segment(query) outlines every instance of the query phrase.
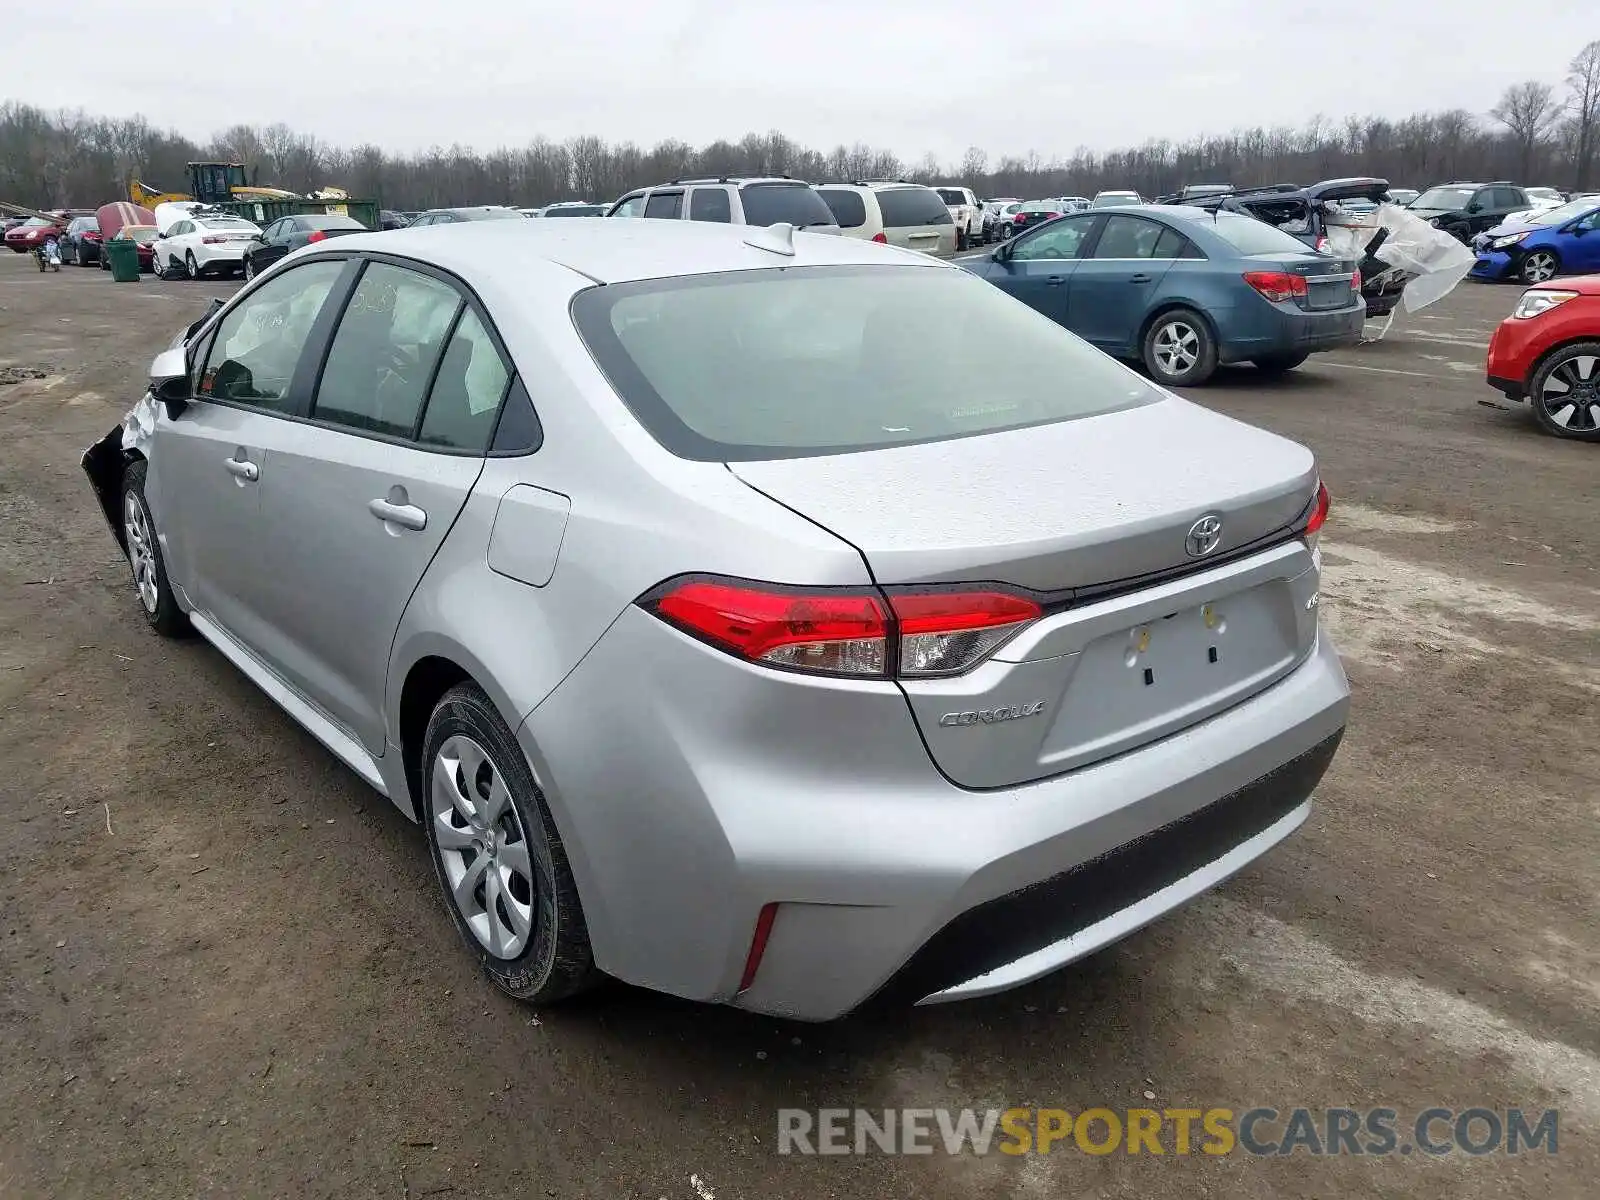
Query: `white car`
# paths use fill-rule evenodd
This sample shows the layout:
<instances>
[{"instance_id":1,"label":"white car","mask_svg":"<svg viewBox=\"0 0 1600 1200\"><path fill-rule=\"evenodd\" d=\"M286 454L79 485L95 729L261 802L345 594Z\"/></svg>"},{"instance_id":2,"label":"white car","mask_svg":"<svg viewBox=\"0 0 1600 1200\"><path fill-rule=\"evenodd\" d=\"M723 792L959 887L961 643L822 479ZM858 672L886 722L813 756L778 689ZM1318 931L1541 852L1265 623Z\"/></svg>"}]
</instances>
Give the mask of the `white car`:
<instances>
[{"instance_id":1,"label":"white car","mask_svg":"<svg viewBox=\"0 0 1600 1200\"><path fill-rule=\"evenodd\" d=\"M935 190L948 209L957 232L958 251L983 241L983 206L970 188L953 186L935 186Z\"/></svg>"},{"instance_id":2,"label":"white car","mask_svg":"<svg viewBox=\"0 0 1600 1200\"><path fill-rule=\"evenodd\" d=\"M1527 187L1523 189L1529 200L1533 202L1534 207L1509 214L1502 223L1524 223L1530 218L1540 213L1559 206L1565 202L1557 190L1547 187Z\"/></svg>"},{"instance_id":3,"label":"white car","mask_svg":"<svg viewBox=\"0 0 1600 1200\"><path fill-rule=\"evenodd\" d=\"M1144 199L1137 191L1098 191L1089 207L1093 209L1145 204Z\"/></svg>"},{"instance_id":4,"label":"white car","mask_svg":"<svg viewBox=\"0 0 1600 1200\"><path fill-rule=\"evenodd\" d=\"M177 221L154 242L153 270L157 278L180 278L199 279L203 274L243 273L245 253L261 235L261 229L251 222L235 216L225 215L197 215Z\"/></svg>"}]
</instances>

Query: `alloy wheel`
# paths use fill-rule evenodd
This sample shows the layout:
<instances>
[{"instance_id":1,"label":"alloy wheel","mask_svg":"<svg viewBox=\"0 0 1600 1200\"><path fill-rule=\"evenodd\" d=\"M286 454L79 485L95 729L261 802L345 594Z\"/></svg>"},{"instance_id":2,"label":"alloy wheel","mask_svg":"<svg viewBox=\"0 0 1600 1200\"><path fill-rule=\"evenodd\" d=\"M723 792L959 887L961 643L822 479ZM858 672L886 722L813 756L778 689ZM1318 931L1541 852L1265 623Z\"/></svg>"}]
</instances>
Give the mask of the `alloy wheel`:
<instances>
[{"instance_id":1,"label":"alloy wheel","mask_svg":"<svg viewBox=\"0 0 1600 1200\"><path fill-rule=\"evenodd\" d=\"M1162 370L1169 375L1176 376L1184 374L1194 367L1200 356L1200 340L1197 332L1190 324L1175 319L1164 324L1157 332L1154 339L1154 354Z\"/></svg>"},{"instance_id":2,"label":"alloy wheel","mask_svg":"<svg viewBox=\"0 0 1600 1200\"><path fill-rule=\"evenodd\" d=\"M1557 274L1557 265L1554 256L1547 252L1539 251L1528 256L1523 265L1522 276L1524 282L1532 284L1547 281Z\"/></svg>"},{"instance_id":3,"label":"alloy wheel","mask_svg":"<svg viewBox=\"0 0 1600 1200\"><path fill-rule=\"evenodd\" d=\"M130 490L124 496L124 524L128 555L133 576L141 601L147 613L155 615L159 602L159 589L157 581L154 552L152 547L153 537L143 502L136 493Z\"/></svg>"},{"instance_id":4,"label":"alloy wheel","mask_svg":"<svg viewBox=\"0 0 1600 1200\"><path fill-rule=\"evenodd\" d=\"M458 733L441 744L431 768L429 816L452 901L476 939L494 958L512 960L526 951L535 928L537 892L526 833L502 773L479 742Z\"/></svg>"},{"instance_id":5,"label":"alloy wheel","mask_svg":"<svg viewBox=\"0 0 1600 1200\"><path fill-rule=\"evenodd\" d=\"M1579 355L1557 365L1545 378L1539 401L1552 423L1572 433L1588 433L1600 429L1600 355Z\"/></svg>"}]
</instances>

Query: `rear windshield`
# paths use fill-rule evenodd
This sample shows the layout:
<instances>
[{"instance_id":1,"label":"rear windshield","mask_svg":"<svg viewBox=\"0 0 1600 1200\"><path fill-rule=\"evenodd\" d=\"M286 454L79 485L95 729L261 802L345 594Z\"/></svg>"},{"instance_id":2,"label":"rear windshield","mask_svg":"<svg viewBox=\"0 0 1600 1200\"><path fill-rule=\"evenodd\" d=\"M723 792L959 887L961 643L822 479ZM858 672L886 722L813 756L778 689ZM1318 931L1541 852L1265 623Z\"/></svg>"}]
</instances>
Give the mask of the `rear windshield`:
<instances>
[{"instance_id":1,"label":"rear windshield","mask_svg":"<svg viewBox=\"0 0 1600 1200\"><path fill-rule=\"evenodd\" d=\"M921 187L877 189L875 193L885 226L892 229L936 225L951 225L953 221L944 203L932 189Z\"/></svg>"},{"instance_id":2,"label":"rear windshield","mask_svg":"<svg viewBox=\"0 0 1600 1200\"><path fill-rule=\"evenodd\" d=\"M195 224L205 229L228 230L252 230L256 228L253 224L239 219L221 218L196 219Z\"/></svg>"},{"instance_id":3,"label":"rear windshield","mask_svg":"<svg viewBox=\"0 0 1600 1200\"><path fill-rule=\"evenodd\" d=\"M1420 209L1430 209L1449 210L1461 208L1469 201L1474 192L1473 188L1440 187L1428 190L1414 201L1411 206Z\"/></svg>"},{"instance_id":4,"label":"rear windshield","mask_svg":"<svg viewBox=\"0 0 1600 1200\"><path fill-rule=\"evenodd\" d=\"M850 190L818 188L818 193L832 212L838 225L843 229L858 228L865 224L866 217L864 201L859 193Z\"/></svg>"},{"instance_id":5,"label":"rear windshield","mask_svg":"<svg viewBox=\"0 0 1600 1200\"><path fill-rule=\"evenodd\" d=\"M935 189L943 202L949 205L965 205L966 201L964 194L958 190L945 188L947 189Z\"/></svg>"},{"instance_id":6,"label":"rear windshield","mask_svg":"<svg viewBox=\"0 0 1600 1200\"><path fill-rule=\"evenodd\" d=\"M506 208L493 208L489 209L465 210L455 210L455 215L461 219L478 220L524 219L522 213L516 209Z\"/></svg>"},{"instance_id":7,"label":"rear windshield","mask_svg":"<svg viewBox=\"0 0 1600 1200\"><path fill-rule=\"evenodd\" d=\"M571 309L579 332L625 404L661 444L679 457L703 461L737 461L817 456L990 433L1105 413L1161 399L1158 389L1048 319L966 271L913 266L773 268L593 287L577 296ZM962 329L961 339L929 337L928 330Z\"/></svg>"},{"instance_id":8,"label":"rear windshield","mask_svg":"<svg viewBox=\"0 0 1600 1200\"><path fill-rule=\"evenodd\" d=\"M1044 212L1059 213L1064 211L1064 206L1061 202L1053 201L1029 201L1021 204L1020 211L1025 212Z\"/></svg>"},{"instance_id":9,"label":"rear windshield","mask_svg":"<svg viewBox=\"0 0 1600 1200\"><path fill-rule=\"evenodd\" d=\"M310 229L366 229L361 223L346 215L330 214L310 214L302 218Z\"/></svg>"},{"instance_id":10,"label":"rear windshield","mask_svg":"<svg viewBox=\"0 0 1600 1200\"><path fill-rule=\"evenodd\" d=\"M1209 229L1231 245L1242 255L1270 254L1290 251L1304 254L1306 245L1283 231L1254 218L1236 214L1217 213L1214 222L1208 215L1195 223Z\"/></svg>"},{"instance_id":11,"label":"rear windshield","mask_svg":"<svg viewBox=\"0 0 1600 1200\"><path fill-rule=\"evenodd\" d=\"M801 228L818 225L833 225L835 221L830 209L808 184L755 184L742 187L740 194L746 224L766 226L782 222Z\"/></svg>"}]
</instances>

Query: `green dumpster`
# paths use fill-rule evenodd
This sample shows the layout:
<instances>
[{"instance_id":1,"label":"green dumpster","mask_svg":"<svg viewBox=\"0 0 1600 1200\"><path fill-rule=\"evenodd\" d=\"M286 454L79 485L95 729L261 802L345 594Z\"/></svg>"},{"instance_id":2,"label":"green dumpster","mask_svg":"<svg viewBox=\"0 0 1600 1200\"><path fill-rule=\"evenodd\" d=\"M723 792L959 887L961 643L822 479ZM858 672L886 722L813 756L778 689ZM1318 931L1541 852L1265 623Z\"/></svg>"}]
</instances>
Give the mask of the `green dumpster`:
<instances>
[{"instance_id":1,"label":"green dumpster","mask_svg":"<svg viewBox=\"0 0 1600 1200\"><path fill-rule=\"evenodd\" d=\"M140 278L137 242L127 239L115 238L104 243L101 251L107 258L114 282L138 282Z\"/></svg>"}]
</instances>

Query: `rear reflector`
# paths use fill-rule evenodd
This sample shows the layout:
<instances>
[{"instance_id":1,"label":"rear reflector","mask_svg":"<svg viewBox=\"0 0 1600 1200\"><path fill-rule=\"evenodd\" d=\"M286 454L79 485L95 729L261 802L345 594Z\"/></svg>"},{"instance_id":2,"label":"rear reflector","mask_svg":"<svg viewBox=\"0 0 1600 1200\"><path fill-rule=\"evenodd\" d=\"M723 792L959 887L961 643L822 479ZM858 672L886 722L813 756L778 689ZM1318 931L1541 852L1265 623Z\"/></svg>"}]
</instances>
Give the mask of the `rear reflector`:
<instances>
[{"instance_id":1,"label":"rear reflector","mask_svg":"<svg viewBox=\"0 0 1600 1200\"><path fill-rule=\"evenodd\" d=\"M798 588L692 575L670 581L640 599L640 605L669 623L727 653L766 665L810 673L870 678L943 676L962 673L977 664L1043 611L1034 600L1013 593L973 588L921 588L884 597L876 591L824 588Z\"/></svg>"},{"instance_id":2,"label":"rear reflector","mask_svg":"<svg viewBox=\"0 0 1600 1200\"><path fill-rule=\"evenodd\" d=\"M1243 277L1246 282L1267 299L1277 302L1308 296L1308 285L1304 276L1288 272L1253 271L1244 273Z\"/></svg>"},{"instance_id":3,"label":"rear reflector","mask_svg":"<svg viewBox=\"0 0 1600 1200\"><path fill-rule=\"evenodd\" d=\"M746 991L753 983L760 966L763 955L771 933L778 905L774 902L763 906L758 916L751 944L739 985L738 992Z\"/></svg>"},{"instance_id":4,"label":"rear reflector","mask_svg":"<svg viewBox=\"0 0 1600 1200\"><path fill-rule=\"evenodd\" d=\"M887 244L888 240L885 233L880 231L872 237L871 241L882 244Z\"/></svg>"}]
</instances>

